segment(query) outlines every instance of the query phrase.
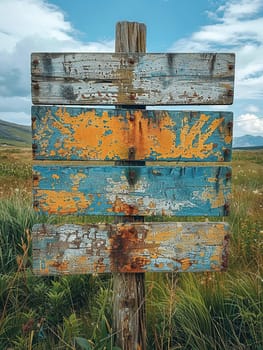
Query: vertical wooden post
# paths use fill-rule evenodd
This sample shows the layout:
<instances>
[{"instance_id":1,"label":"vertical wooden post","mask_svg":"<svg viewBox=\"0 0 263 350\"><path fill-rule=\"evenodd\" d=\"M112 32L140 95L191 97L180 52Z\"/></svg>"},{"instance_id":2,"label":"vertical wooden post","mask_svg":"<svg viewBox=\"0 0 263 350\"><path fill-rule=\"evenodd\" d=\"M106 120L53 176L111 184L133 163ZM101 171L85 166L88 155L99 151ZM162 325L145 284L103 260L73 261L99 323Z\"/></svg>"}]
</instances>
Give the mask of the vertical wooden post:
<instances>
[{"instance_id":1,"label":"vertical wooden post","mask_svg":"<svg viewBox=\"0 0 263 350\"><path fill-rule=\"evenodd\" d=\"M119 22L116 24L115 47L115 52L118 53L122 52L125 53L134 53L132 52L145 53L146 51L146 28L145 24L136 22Z\"/></svg>"},{"instance_id":2,"label":"vertical wooden post","mask_svg":"<svg viewBox=\"0 0 263 350\"><path fill-rule=\"evenodd\" d=\"M123 350L146 350L146 324L145 301L145 277L144 273L118 273L113 275L113 324L116 335L116 344ZM146 25L135 22L120 22L116 24L115 52L146 52ZM122 218L116 217L115 222L126 222L143 221L143 217L131 217ZM131 160L129 161L119 161L114 164L118 165L144 165L146 162L136 162ZM142 109L146 106L136 106L137 109ZM124 106L131 109L134 107Z\"/></svg>"}]
</instances>

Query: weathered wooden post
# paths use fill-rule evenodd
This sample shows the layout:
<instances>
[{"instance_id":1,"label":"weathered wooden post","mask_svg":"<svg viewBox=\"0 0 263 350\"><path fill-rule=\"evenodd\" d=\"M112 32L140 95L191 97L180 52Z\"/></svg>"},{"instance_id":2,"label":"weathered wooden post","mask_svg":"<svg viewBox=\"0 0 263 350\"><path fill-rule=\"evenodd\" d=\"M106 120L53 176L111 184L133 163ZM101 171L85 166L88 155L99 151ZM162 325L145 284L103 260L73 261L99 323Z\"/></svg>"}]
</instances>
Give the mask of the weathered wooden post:
<instances>
[{"instance_id":1,"label":"weathered wooden post","mask_svg":"<svg viewBox=\"0 0 263 350\"><path fill-rule=\"evenodd\" d=\"M144 110L145 105L182 105L231 104L233 100L234 72L234 55L221 53L191 54L146 54L143 25L132 23L122 23L117 26L116 53L32 53L32 110L33 154L35 162L33 169L33 184L34 206L38 212L48 215L108 215L121 217L113 224L98 224L34 225L33 230L33 269L39 275L94 273L114 273L115 302L115 325L118 343L126 350L145 349L144 281L143 273L149 271L157 272L220 271L226 267L227 247L229 227L223 222L143 222L144 216L223 216L229 213L231 169L227 164L231 159L232 125L233 116L231 112ZM114 105L117 109L69 107L65 105ZM109 166L108 161L115 161L115 166ZM91 161L100 161L99 165Z\"/></svg>"},{"instance_id":2,"label":"weathered wooden post","mask_svg":"<svg viewBox=\"0 0 263 350\"><path fill-rule=\"evenodd\" d=\"M114 331L116 334L116 343L124 350L135 350L139 349L146 350L146 321L145 298L145 273L139 273L134 274L128 273L117 273L113 275L113 317ZM146 53L146 25L135 22L118 22L116 26L115 45L115 52L124 53ZM127 161L116 161L116 165L145 165L144 161L134 161L136 149L133 144L129 150L130 159ZM129 216L131 217L116 217L115 223L140 221L144 221L143 217ZM122 106L120 107L131 109L145 109L145 105L137 106ZM133 64L133 59L132 57L129 64ZM133 129L133 138L135 137Z\"/></svg>"}]
</instances>

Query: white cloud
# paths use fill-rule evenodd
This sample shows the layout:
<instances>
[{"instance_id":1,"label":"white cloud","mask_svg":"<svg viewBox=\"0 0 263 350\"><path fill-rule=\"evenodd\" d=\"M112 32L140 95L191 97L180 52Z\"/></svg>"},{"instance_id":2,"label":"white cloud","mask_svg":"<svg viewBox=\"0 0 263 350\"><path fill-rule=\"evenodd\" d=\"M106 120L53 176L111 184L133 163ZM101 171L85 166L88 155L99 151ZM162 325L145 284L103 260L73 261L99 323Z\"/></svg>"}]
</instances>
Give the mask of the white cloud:
<instances>
[{"instance_id":1,"label":"white cloud","mask_svg":"<svg viewBox=\"0 0 263 350\"><path fill-rule=\"evenodd\" d=\"M234 16L234 18L241 18L248 17L251 15L255 15L262 6L262 4L261 0L251 0L249 1L243 0L239 1L230 1L228 2L224 5L219 7L217 11L218 12L224 12L224 16L226 20L228 19L232 20Z\"/></svg>"},{"instance_id":2,"label":"white cloud","mask_svg":"<svg viewBox=\"0 0 263 350\"><path fill-rule=\"evenodd\" d=\"M25 125L30 125L31 123L30 109L29 108L29 113L23 112L0 112L0 119L13 123Z\"/></svg>"},{"instance_id":3,"label":"white cloud","mask_svg":"<svg viewBox=\"0 0 263 350\"><path fill-rule=\"evenodd\" d=\"M0 100L0 111L4 109L6 107L4 106L9 106L9 111L12 112L19 112L26 109L31 101L31 97L29 96L25 97L21 96L10 96L4 97L2 96Z\"/></svg>"},{"instance_id":4,"label":"white cloud","mask_svg":"<svg viewBox=\"0 0 263 350\"><path fill-rule=\"evenodd\" d=\"M258 116L254 114L250 113L246 113L238 116L234 124L234 136L238 136L246 134L257 136L263 136L263 116Z\"/></svg>"},{"instance_id":5,"label":"white cloud","mask_svg":"<svg viewBox=\"0 0 263 350\"><path fill-rule=\"evenodd\" d=\"M246 112L251 113L258 113L260 110L258 106L252 105L250 105L245 108L246 110Z\"/></svg>"},{"instance_id":6,"label":"white cloud","mask_svg":"<svg viewBox=\"0 0 263 350\"><path fill-rule=\"evenodd\" d=\"M0 41L1 45L0 64L0 118L20 123L29 123L28 117L30 113L30 53L39 51L41 52L84 51L89 52L110 51L114 51L114 41L102 42L92 42L84 43L77 40L75 35L75 31L71 24L65 20L64 15L58 7L50 4L44 0L0 0Z\"/></svg>"},{"instance_id":7,"label":"white cloud","mask_svg":"<svg viewBox=\"0 0 263 350\"><path fill-rule=\"evenodd\" d=\"M1 0L0 5L1 20L0 25L1 43L5 50L10 51L14 50L16 44L24 38L29 37L43 37L41 38L49 37L52 39L63 41L71 40L71 34L73 30L70 23L65 20L63 14L54 6L42 0Z\"/></svg>"},{"instance_id":8,"label":"white cloud","mask_svg":"<svg viewBox=\"0 0 263 350\"><path fill-rule=\"evenodd\" d=\"M182 39L174 43L170 50L171 51L199 52L206 51L218 52L223 51L236 53L236 84L235 97L238 99L262 99L263 97L263 36L263 16L262 14L263 4L262 0L230 0L225 3L225 5L218 7L214 14L208 13L209 17L216 23L201 27L199 31L193 33L191 37Z\"/></svg>"}]
</instances>

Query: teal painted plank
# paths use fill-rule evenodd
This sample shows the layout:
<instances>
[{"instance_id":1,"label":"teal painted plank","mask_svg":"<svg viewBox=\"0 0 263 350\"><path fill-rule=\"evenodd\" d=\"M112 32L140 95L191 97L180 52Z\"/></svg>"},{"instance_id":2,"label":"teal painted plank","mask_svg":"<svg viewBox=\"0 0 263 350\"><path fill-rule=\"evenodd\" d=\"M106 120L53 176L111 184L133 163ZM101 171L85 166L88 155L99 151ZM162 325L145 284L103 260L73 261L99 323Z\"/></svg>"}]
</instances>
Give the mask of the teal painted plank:
<instances>
[{"instance_id":1,"label":"teal painted plank","mask_svg":"<svg viewBox=\"0 0 263 350\"><path fill-rule=\"evenodd\" d=\"M103 273L108 272L187 272L218 271L226 268L227 262L227 249L229 233L229 225L225 223L211 222L205 222L150 223L104 224L98 224L80 225L70 224L58 226L52 225L34 225L32 232L33 236L33 268L35 273L41 275Z\"/></svg>"},{"instance_id":2,"label":"teal painted plank","mask_svg":"<svg viewBox=\"0 0 263 350\"><path fill-rule=\"evenodd\" d=\"M99 109L45 106L32 106L32 123L34 150L34 158L40 160L128 160L130 148L134 149L133 160L160 161L231 161L231 149L233 116L231 112L200 112L178 111L153 111L118 109Z\"/></svg>"},{"instance_id":3,"label":"teal painted plank","mask_svg":"<svg viewBox=\"0 0 263 350\"><path fill-rule=\"evenodd\" d=\"M164 54L114 53L32 53L32 99L34 104L117 105L186 105L233 104L235 54L226 53L168 53Z\"/></svg>"},{"instance_id":4,"label":"teal painted plank","mask_svg":"<svg viewBox=\"0 0 263 350\"><path fill-rule=\"evenodd\" d=\"M231 168L227 167L147 167L143 166L127 167L123 166L107 167L65 166L53 166L34 166L34 177L33 190L35 207L41 213L63 215L73 214L84 215L148 215L221 216L227 214L226 209L229 201L230 189Z\"/></svg>"}]
</instances>

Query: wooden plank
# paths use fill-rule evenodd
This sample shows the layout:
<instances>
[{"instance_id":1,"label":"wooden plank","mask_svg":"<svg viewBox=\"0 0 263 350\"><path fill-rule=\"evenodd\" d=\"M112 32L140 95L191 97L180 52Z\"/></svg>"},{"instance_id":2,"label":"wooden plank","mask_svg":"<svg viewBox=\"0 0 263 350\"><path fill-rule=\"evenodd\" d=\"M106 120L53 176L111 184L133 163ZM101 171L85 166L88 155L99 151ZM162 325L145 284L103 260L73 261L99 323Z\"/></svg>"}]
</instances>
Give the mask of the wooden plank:
<instances>
[{"instance_id":1,"label":"wooden plank","mask_svg":"<svg viewBox=\"0 0 263 350\"><path fill-rule=\"evenodd\" d=\"M33 264L34 272L40 275L73 274L102 273L109 272L186 272L219 271L226 267L229 227L227 223L209 222L180 222L174 223L168 222L166 223L143 223L82 225L69 224L59 226L39 224L33 226Z\"/></svg>"},{"instance_id":2,"label":"wooden plank","mask_svg":"<svg viewBox=\"0 0 263 350\"><path fill-rule=\"evenodd\" d=\"M235 55L228 53L191 53L187 54L181 53L154 54L134 53L33 53L31 58L32 62L32 99L34 104L117 105L179 105L233 104Z\"/></svg>"},{"instance_id":3,"label":"wooden plank","mask_svg":"<svg viewBox=\"0 0 263 350\"><path fill-rule=\"evenodd\" d=\"M151 167L139 166L129 167L125 166L107 167L67 166L51 166L34 166L34 177L33 186L35 208L42 214L50 214L67 215L71 214L86 215L144 215L213 216L223 216L230 196L230 189L231 167L160 167Z\"/></svg>"},{"instance_id":4,"label":"wooden plank","mask_svg":"<svg viewBox=\"0 0 263 350\"><path fill-rule=\"evenodd\" d=\"M100 109L45 106L32 106L32 122L34 149L34 158L40 160L48 159L53 160L128 160L130 149L134 149L134 160L163 161L231 161L231 149L233 116L231 112L200 112L178 111L155 111L120 109Z\"/></svg>"}]
</instances>

